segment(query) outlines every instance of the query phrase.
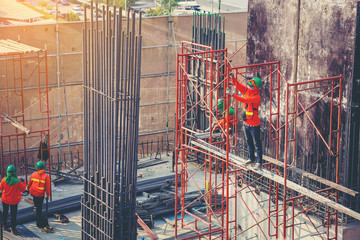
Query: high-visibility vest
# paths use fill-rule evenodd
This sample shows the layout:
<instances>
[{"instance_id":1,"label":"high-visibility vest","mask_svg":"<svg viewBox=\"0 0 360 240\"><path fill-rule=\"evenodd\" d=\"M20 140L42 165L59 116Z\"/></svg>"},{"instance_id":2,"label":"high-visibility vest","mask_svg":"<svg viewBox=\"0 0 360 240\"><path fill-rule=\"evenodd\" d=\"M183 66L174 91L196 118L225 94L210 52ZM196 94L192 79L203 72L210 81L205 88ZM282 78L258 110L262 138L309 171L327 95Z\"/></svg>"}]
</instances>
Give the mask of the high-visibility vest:
<instances>
[{"instance_id":1,"label":"high-visibility vest","mask_svg":"<svg viewBox=\"0 0 360 240\"><path fill-rule=\"evenodd\" d=\"M249 120L253 117L254 113L254 111L257 111L258 109L253 107L253 104L249 104L245 103L243 104L243 108L246 114L246 119Z\"/></svg>"},{"instance_id":2,"label":"high-visibility vest","mask_svg":"<svg viewBox=\"0 0 360 240\"><path fill-rule=\"evenodd\" d=\"M31 188L30 186L29 192L31 195L41 197L45 195L46 180L46 176L47 176L45 173L40 175L36 172L34 172L31 176L30 181L32 181Z\"/></svg>"}]
</instances>

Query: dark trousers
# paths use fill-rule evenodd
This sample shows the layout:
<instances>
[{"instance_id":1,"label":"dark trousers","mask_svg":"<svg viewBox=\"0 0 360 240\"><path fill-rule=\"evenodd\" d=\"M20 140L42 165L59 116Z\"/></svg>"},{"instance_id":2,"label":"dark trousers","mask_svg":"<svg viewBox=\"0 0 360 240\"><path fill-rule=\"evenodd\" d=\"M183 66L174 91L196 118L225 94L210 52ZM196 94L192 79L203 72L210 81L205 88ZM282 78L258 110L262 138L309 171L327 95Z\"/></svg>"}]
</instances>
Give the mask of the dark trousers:
<instances>
[{"instance_id":1,"label":"dark trousers","mask_svg":"<svg viewBox=\"0 0 360 240\"><path fill-rule=\"evenodd\" d=\"M5 204L7 203L2 203L3 205L3 209L2 220L5 227L6 227L8 226L7 222L9 209L10 207L11 213L11 227L12 229L16 229L16 224L17 210L18 204L13 205Z\"/></svg>"},{"instance_id":2,"label":"dark trousers","mask_svg":"<svg viewBox=\"0 0 360 240\"><path fill-rule=\"evenodd\" d=\"M42 207L44 199L44 195L43 197L39 197L33 196L33 199L36 212L36 223L37 227L42 228L46 226L45 221L42 215Z\"/></svg>"},{"instance_id":3,"label":"dark trousers","mask_svg":"<svg viewBox=\"0 0 360 240\"><path fill-rule=\"evenodd\" d=\"M248 147L249 157L251 161L255 161L255 156L254 151L255 153L255 146L256 148L257 156L257 160L256 162L261 164L263 163L262 154L262 146L260 136L260 126L251 126L244 124L244 130L247 142ZM255 140L255 144L254 146L254 142Z\"/></svg>"}]
</instances>

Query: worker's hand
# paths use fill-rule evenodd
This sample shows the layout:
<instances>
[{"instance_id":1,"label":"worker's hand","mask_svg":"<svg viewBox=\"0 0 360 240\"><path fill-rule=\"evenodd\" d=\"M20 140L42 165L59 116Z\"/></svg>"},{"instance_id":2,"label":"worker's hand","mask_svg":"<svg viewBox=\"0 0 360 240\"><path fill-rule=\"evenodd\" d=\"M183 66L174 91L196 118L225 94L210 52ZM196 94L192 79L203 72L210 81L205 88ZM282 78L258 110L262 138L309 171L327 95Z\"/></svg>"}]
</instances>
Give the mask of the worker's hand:
<instances>
[{"instance_id":1,"label":"worker's hand","mask_svg":"<svg viewBox=\"0 0 360 240\"><path fill-rule=\"evenodd\" d=\"M230 72L229 75L230 78L234 78L234 73L232 72Z\"/></svg>"},{"instance_id":2,"label":"worker's hand","mask_svg":"<svg viewBox=\"0 0 360 240\"><path fill-rule=\"evenodd\" d=\"M20 179L22 183L23 182L26 180L22 178Z\"/></svg>"},{"instance_id":3,"label":"worker's hand","mask_svg":"<svg viewBox=\"0 0 360 240\"><path fill-rule=\"evenodd\" d=\"M46 199L47 202L49 200L49 196L46 196L45 200Z\"/></svg>"}]
</instances>

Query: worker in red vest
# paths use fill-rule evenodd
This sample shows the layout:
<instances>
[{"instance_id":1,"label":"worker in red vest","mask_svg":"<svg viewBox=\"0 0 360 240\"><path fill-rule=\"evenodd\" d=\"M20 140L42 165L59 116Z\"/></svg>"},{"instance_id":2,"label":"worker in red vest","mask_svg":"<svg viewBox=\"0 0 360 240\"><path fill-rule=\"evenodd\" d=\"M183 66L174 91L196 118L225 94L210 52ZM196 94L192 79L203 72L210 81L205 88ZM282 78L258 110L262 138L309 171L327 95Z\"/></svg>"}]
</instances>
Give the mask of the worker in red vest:
<instances>
[{"instance_id":1,"label":"worker in red vest","mask_svg":"<svg viewBox=\"0 0 360 240\"><path fill-rule=\"evenodd\" d=\"M263 161L262 156L262 146L260 136L260 120L258 114L258 110L261 99L259 91L263 84L261 78L255 77L248 81L247 84L249 86L245 86L239 83L232 73L230 73L231 80L235 86L237 90L239 90L242 95L242 97L235 94L231 91L227 90L229 95L233 97L238 101L243 102L243 114L242 118L244 122L244 130L247 142L249 154L249 158L250 160L246 163L255 163L255 147L256 145L257 157L255 168L259 169L261 166ZM255 140L255 146L253 145Z\"/></svg>"},{"instance_id":2,"label":"worker in red vest","mask_svg":"<svg viewBox=\"0 0 360 240\"><path fill-rule=\"evenodd\" d=\"M23 178L19 179L16 174L17 170L16 170L15 166L11 165L6 169L7 177L3 178L0 184L0 190L2 191L2 195L1 200L3 205L3 209L2 220L4 225L4 230L9 231L10 229L7 223L9 207L11 211L11 232L15 235L19 235L22 233L16 229L16 220L18 203L22 200L22 192L24 192L26 188L26 183Z\"/></svg>"},{"instance_id":3,"label":"worker in red vest","mask_svg":"<svg viewBox=\"0 0 360 240\"><path fill-rule=\"evenodd\" d=\"M45 166L44 162L40 161L35 165L37 171L33 173L30 178L28 185L28 189L30 194L32 195L36 212L37 217L36 220L37 227L42 228L48 227L48 224L45 218L43 218L42 213L42 205L44 200L45 194L46 192L46 197L47 199L50 195L50 190L51 184L49 176L45 173Z\"/></svg>"}]
</instances>

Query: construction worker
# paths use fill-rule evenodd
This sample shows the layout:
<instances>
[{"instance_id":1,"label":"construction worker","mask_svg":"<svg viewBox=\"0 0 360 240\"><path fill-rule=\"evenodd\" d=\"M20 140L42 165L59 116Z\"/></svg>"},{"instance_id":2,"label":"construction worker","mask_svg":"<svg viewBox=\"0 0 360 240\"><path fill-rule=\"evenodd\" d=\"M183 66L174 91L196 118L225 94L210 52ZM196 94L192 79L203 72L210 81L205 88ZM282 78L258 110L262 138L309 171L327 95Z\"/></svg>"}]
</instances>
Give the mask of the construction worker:
<instances>
[{"instance_id":1,"label":"construction worker","mask_svg":"<svg viewBox=\"0 0 360 240\"><path fill-rule=\"evenodd\" d=\"M218 128L220 127L225 126L224 130L226 130L228 120L230 124L229 128L230 127L233 125L235 112L234 108L232 107L229 108L229 117L227 117L227 112L226 110L224 115L224 99L220 98L219 100L218 98L218 111L220 112L221 116L225 115L225 118L221 119L219 122L212 124L214 125L212 129L212 131L214 131ZM225 125L224 125L224 121L225 121Z\"/></svg>"},{"instance_id":2,"label":"construction worker","mask_svg":"<svg viewBox=\"0 0 360 240\"><path fill-rule=\"evenodd\" d=\"M3 178L0 184L0 189L2 192L1 200L3 205L3 212L2 216L3 226L4 230L9 231L10 229L7 223L9 207L11 211L11 232L15 235L19 235L22 233L16 229L16 224L17 210L18 204L22 199L22 192L24 192L26 188L26 183L23 178L19 179L16 174L17 171L14 165L9 165L6 171L8 175L4 178Z\"/></svg>"},{"instance_id":3,"label":"construction worker","mask_svg":"<svg viewBox=\"0 0 360 240\"><path fill-rule=\"evenodd\" d=\"M49 176L45 173L45 163L41 161L38 161L35 166L37 171L33 173L30 178L28 185L28 189L33 198L34 204L36 211L37 218L36 219L36 226L42 229L49 228L47 221L47 216L43 219L42 212L42 205L44 200L45 194L46 192L46 196L47 200L50 195L50 188L51 184Z\"/></svg>"},{"instance_id":4,"label":"construction worker","mask_svg":"<svg viewBox=\"0 0 360 240\"><path fill-rule=\"evenodd\" d=\"M258 114L258 110L261 99L259 91L263 84L261 78L255 77L248 81L247 84L249 86L245 86L239 83L232 73L229 74L233 83L237 90L239 90L242 95L242 97L235 94L227 88L227 93L238 101L243 102L243 113L242 118L244 122L244 130L247 142L249 155L249 160L247 164L255 162L255 147L256 145L257 157L255 168L259 169L261 166L263 161L262 156L262 146L260 136L260 120ZM255 146L253 145L255 140Z\"/></svg>"}]
</instances>

